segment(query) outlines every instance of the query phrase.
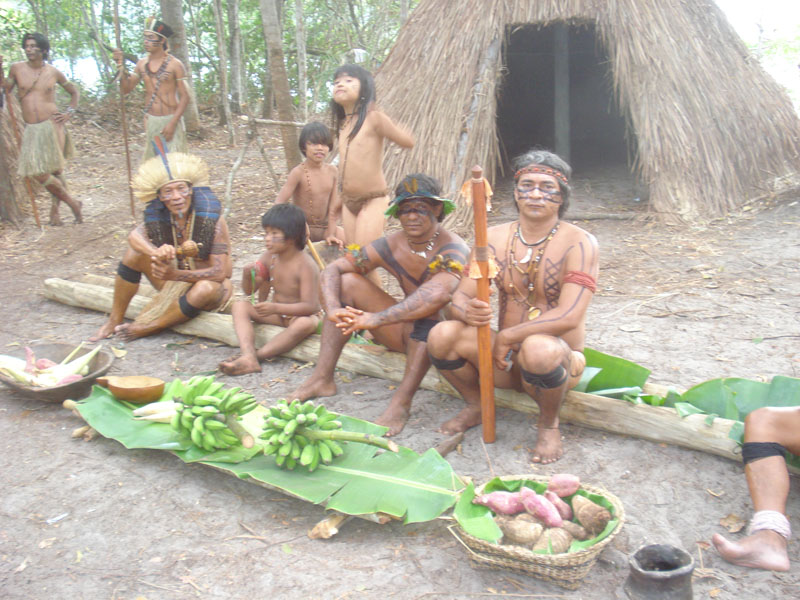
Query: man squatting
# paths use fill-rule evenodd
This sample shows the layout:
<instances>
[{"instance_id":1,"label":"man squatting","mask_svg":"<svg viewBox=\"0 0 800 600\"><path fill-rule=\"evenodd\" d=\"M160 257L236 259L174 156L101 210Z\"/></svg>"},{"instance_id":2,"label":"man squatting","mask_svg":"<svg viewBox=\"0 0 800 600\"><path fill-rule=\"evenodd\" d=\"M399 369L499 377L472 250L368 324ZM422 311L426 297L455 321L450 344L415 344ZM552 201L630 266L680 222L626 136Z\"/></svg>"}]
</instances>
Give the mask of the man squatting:
<instances>
[{"instance_id":1,"label":"man squatting","mask_svg":"<svg viewBox=\"0 0 800 600\"><path fill-rule=\"evenodd\" d=\"M488 243L491 258L490 275L498 289L499 311L498 332L493 333L494 382L497 387L523 391L532 397L540 408L537 443L532 456L533 462L551 463L563 455L559 426L559 410L567 389L577 384L585 366L583 353L586 312L596 287L598 271L598 246L595 237L575 225L560 221L569 205L571 167L556 154L534 149L516 160L514 199L520 220L489 228ZM428 349L432 363L465 399L467 405L458 415L440 426L443 433L455 433L480 424L481 420L476 327L492 323L491 305L476 299L477 279L463 277L453 296L451 314L455 318L435 326L428 339ZM481 277L472 267L470 275Z\"/></svg>"}]
</instances>

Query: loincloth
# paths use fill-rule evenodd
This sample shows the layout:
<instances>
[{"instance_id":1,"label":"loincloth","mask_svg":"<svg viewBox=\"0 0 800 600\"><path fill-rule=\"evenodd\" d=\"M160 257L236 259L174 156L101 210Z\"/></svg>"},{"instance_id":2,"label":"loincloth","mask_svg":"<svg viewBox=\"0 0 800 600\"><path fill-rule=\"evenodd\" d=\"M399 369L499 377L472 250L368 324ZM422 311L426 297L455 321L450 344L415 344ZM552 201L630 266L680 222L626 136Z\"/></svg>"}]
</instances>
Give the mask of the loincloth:
<instances>
[{"instance_id":1,"label":"loincloth","mask_svg":"<svg viewBox=\"0 0 800 600\"><path fill-rule=\"evenodd\" d=\"M152 142L161 132L165 126L169 124L174 115L155 116L150 114L146 114L145 119L145 129L146 137L143 155L143 161L156 155ZM181 118L176 127L172 140L168 142L162 138L164 142L167 152L188 152L188 146L183 118Z\"/></svg>"},{"instance_id":2,"label":"loincloth","mask_svg":"<svg viewBox=\"0 0 800 600\"><path fill-rule=\"evenodd\" d=\"M343 205L354 215L358 215L366 203L376 198L387 197L389 196L389 190L383 190L381 191L369 193L358 197L349 195L342 192L340 194Z\"/></svg>"},{"instance_id":3,"label":"loincloth","mask_svg":"<svg viewBox=\"0 0 800 600\"><path fill-rule=\"evenodd\" d=\"M26 124L24 131L18 162L18 174L22 177L29 177L57 172L63 170L66 160L72 158L74 154L74 147L70 135L66 128L49 119L40 123L32 124ZM64 141L62 148L59 139L58 128L63 127Z\"/></svg>"}]
</instances>

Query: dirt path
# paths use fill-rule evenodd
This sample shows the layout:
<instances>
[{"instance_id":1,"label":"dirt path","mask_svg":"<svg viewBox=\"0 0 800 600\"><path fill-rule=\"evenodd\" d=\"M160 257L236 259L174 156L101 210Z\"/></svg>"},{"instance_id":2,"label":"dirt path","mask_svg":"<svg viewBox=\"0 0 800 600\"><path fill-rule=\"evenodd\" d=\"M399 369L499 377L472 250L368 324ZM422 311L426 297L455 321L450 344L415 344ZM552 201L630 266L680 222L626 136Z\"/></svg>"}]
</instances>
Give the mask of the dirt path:
<instances>
[{"instance_id":1,"label":"dirt path","mask_svg":"<svg viewBox=\"0 0 800 600\"><path fill-rule=\"evenodd\" d=\"M466 598L490 595L505 597L617 598L628 571L627 557L644 543L670 543L687 549L699 564L694 585L696 598L784 598L798 595L800 552L796 541L790 542L791 573L775 574L736 568L722 561L707 543L729 513L747 519L751 509L740 465L717 457L571 426L562 427L567 453L556 466L540 467L528 463L536 419L506 410L497 411L498 442L484 448L477 430L470 431L459 449L447 458L458 473L482 482L494 474L573 472L616 493L626 506L627 523L578 591L570 592L525 576L471 568L465 549L447 532L447 522L378 525L354 518L330 541L311 541L305 534L324 515L323 510L200 466L188 466L162 451L128 451L114 441L99 439L91 443L70 440L70 432L81 423L58 406L38 403L0 389L0 466L5 484L0 501L0 578L6 598L362 598ZM710 378L728 376L767 378L777 374L800 377L798 280L800 204L795 197L752 209L739 217L705 227L666 229L643 220L582 222L600 240L602 267L598 292L590 310L588 345L635 361L652 369L652 382L686 388ZM48 276L76 277L88 272L112 276L131 224L121 145L110 124L97 119L74 129L81 156L67 172L72 191L84 201L85 225L0 230L1 313L0 352L11 344L85 339L102 323L103 315L43 300L40 282ZM127 355L115 363L115 374L147 374L167 379L213 368L231 349L211 342L168 333L126 345ZM252 148L237 178L230 221L237 266L250 259L262 245L257 219L275 193L256 150ZM423 390L416 397L412 417L398 442L421 452L443 440L434 427L460 408L460 400ZM328 403L336 410L371 420L380 414L391 393L389 382L340 372L340 393ZM285 358L266 363L263 373L235 379L263 401L284 396L309 373L305 366ZM226 148L221 134L193 146L212 165L212 186L220 192L237 151ZM579 189L574 209L639 210L630 199L593 196L594 187ZM800 531L800 494L793 493L788 508L792 523ZM501 216L514 215L500 189L495 205ZM270 149L278 169L283 161L276 141Z\"/></svg>"}]
</instances>

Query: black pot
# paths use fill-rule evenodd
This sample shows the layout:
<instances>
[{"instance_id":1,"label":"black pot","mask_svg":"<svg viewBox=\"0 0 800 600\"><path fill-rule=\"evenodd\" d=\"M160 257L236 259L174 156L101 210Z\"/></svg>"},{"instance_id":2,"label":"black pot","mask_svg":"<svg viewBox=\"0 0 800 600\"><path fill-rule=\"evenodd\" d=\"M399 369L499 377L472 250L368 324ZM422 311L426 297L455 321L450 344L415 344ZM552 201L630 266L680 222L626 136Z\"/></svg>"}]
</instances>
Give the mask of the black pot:
<instances>
[{"instance_id":1,"label":"black pot","mask_svg":"<svg viewBox=\"0 0 800 600\"><path fill-rule=\"evenodd\" d=\"M692 556L683 550L672 546L656 544L643 546L632 555L629 561L630 573L623 587L631 600L692 600L692 575L694 568L694 562Z\"/></svg>"}]
</instances>

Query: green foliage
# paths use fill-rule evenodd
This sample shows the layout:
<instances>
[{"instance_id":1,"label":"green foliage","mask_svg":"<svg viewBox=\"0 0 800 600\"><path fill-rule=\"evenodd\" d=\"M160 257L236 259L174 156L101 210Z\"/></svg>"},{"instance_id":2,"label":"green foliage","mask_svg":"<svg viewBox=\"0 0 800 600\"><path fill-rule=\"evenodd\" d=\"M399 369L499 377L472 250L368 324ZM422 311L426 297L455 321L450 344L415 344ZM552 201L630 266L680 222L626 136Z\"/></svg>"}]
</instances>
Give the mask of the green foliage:
<instances>
[{"instance_id":1,"label":"green foliage","mask_svg":"<svg viewBox=\"0 0 800 600\"><path fill-rule=\"evenodd\" d=\"M16 9L4 7L0 7L0 53L3 57L6 71L10 63L25 59L21 49L21 40L23 33L32 30L34 21L31 15Z\"/></svg>"}]
</instances>

